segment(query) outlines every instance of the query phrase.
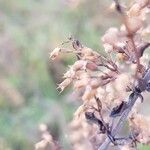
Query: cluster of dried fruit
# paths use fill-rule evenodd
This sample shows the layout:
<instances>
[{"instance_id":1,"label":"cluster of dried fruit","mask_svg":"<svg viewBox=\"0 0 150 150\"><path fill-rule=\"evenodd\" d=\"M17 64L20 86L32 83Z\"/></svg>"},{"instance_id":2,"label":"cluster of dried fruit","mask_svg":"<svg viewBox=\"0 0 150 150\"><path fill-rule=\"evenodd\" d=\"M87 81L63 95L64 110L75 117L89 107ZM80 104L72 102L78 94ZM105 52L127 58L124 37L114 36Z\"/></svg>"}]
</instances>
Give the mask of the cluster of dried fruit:
<instances>
[{"instance_id":1,"label":"cluster of dried fruit","mask_svg":"<svg viewBox=\"0 0 150 150\"><path fill-rule=\"evenodd\" d=\"M150 45L150 42L146 39L150 32L150 26L148 23L148 16L150 13L150 0L135 0L129 8L120 5L118 1L115 0L113 4L118 12L123 23L120 28L111 27L102 38L103 45L107 55L101 54L85 46L79 41L71 37L66 43L71 43L73 49L64 48L64 43L59 47L54 49L50 54L50 58L54 60L59 57L61 53L73 53L77 58L74 64L70 66L68 71L64 75L64 81L59 84L58 88L62 92L69 84L73 83L74 91L80 92L83 103L77 110L75 113L75 117L73 121L70 125L71 134L70 138L72 141L73 149L86 149L88 144L88 149L97 149L98 147L103 141L104 136L108 136L112 143L123 149L136 146L136 142L147 144L150 142L150 131L145 130L149 130L150 124L147 118L138 114L137 107L139 104L137 101L133 109L130 113L129 120L130 131L128 138L121 138L125 141L121 144L115 140L118 139L111 134L112 124L111 126L112 118L119 116L128 107L128 103L125 98L129 91L131 91L134 87L134 81L137 80L143 76L148 65L149 58L145 51ZM93 124L88 125L87 120ZM137 89L131 93L138 92ZM78 133L74 135L74 131Z\"/></svg>"}]
</instances>

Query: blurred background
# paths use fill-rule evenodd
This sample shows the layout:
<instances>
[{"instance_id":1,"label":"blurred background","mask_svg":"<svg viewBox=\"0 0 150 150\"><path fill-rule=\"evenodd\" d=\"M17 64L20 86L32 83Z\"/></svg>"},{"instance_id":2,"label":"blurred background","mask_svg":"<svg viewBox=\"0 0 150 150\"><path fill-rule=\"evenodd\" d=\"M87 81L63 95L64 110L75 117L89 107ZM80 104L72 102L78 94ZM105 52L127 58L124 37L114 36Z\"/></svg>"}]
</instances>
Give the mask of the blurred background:
<instances>
[{"instance_id":1,"label":"blurred background","mask_svg":"<svg viewBox=\"0 0 150 150\"><path fill-rule=\"evenodd\" d=\"M48 128L55 139L59 141L64 150L71 149L68 141L66 138L66 127L78 105L78 102L76 103L71 95L70 87L61 94L57 91L57 84L62 81L62 76L65 71L68 64L72 64L73 60L72 56L65 56L65 59L54 61L49 60L49 53L56 47L64 41L71 35L77 38L87 46L100 51L102 48L100 38L108 27L113 26L117 26L119 23L115 14L109 11L110 0L100 1L102 0L22 0L0 0L0 150L33 150L36 143L41 140L41 134L39 130L39 125L42 123L47 124ZM141 146L141 149L145 150L150 148Z\"/></svg>"}]
</instances>

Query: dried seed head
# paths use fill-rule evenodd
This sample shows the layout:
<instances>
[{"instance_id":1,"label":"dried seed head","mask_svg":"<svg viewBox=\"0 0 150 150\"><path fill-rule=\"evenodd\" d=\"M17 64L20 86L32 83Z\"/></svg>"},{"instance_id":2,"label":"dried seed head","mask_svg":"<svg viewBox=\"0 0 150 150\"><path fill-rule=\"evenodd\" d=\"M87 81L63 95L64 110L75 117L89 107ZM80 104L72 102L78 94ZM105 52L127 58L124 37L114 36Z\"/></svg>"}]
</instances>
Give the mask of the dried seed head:
<instances>
[{"instance_id":1,"label":"dried seed head","mask_svg":"<svg viewBox=\"0 0 150 150\"><path fill-rule=\"evenodd\" d=\"M122 112L124 104L120 105L120 104L125 98L127 93L126 92L127 87L129 87L129 83L133 83L133 78L132 73L137 71L137 75L138 77L142 76L145 71L145 67L147 63L145 59L143 54L146 41L143 39L142 35L144 35L144 27L149 23L143 21L147 16L147 11L149 0L137 0L131 5L129 9L121 6L117 0L115 1L116 3L113 3L112 8L116 8L120 14L124 24L119 28L110 28L105 34L102 38L103 45L106 53L109 53L109 57L102 56L97 52L81 44L79 41L72 38L69 39L71 44L72 44L73 50L69 50L62 48L56 48L50 55L50 59L55 59L60 53L64 52L66 53L70 52L77 55L77 60L69 69L64 75L65 80L57 87L62 91L73 81L74 90L77 90L83 101L83 105L80 106L74 114L76 119L72 128L72 130L79 131L74 134L71 133L71 140L73 143L73 149L78 149L79 147L82 149L89 149L87 145L88 141L90 135L94 135L97 128L98 128L97 124L89 126L82 114L85 110L90 112L94 112L98 118L104 118L104 121L110 122L109 114L108 110L114 108L114 106L119 105L122 107L118 108ZM150 143L150 139L149 137L150 133L149 129L150 125L135 116L135 120L131 121L131 125L134 131L139 134L138 139L141 142L146 143ZM104 139L93 136L95 137L92 140L93 148L89 148L92 149L97 149L95 140L98 146ZM134 51L134 45L136 49L140 60L140 62L137 69L136 59ZM102 108L100 112L101 114L98 113L100 107L94 97L100 98ZM136 103L131 111L131 113L137 114L137 107L138 103ZM131 149L128 144L128 141L124 141L127 143L122 147L122 150L126 150ZM48 142L50 141L50 136L46 134L42 137ZM86 142L83 141L83 137L84 138ZM127 63L129 66L127 69ZM121 60L121 62L116 60ZM145 30L145 32L149 30ZM141 70L141 66L143 67Z\"/></svg>"}]
</instances>

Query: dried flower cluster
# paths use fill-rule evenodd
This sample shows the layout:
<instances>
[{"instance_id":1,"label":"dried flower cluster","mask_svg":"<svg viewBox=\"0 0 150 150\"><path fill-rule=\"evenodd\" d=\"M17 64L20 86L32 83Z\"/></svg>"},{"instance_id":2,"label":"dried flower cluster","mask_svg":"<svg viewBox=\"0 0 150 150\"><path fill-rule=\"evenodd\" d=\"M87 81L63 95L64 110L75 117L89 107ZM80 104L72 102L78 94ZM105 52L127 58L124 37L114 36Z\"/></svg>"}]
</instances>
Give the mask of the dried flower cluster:
<instances>
[{"instance_id":1,"label":"dried flower cluster","mask_svg":"<svg viewBox=\"0 0 150 150\"><path fill-rule=\"evenodd\" d=\"M112 128L115 123L114 119L121 115L129 106L129 101L125 98L129 95L128 91L137 92L138 91L135 86L136 81L140 83L140 78L142 78L148 66L149 60L148 54L144 53L145 51L150 45L148 38L150 34L150 26L148 23L148 16L150 13L150 0L136 0L128 7L123 6L116 0L111 6L112 9L114 5L121 19L122 23L120 28L113 27L109 28L101 39L105 50L106 54L102 54L92 49L85 46L78 40L71 37L66 43L71 43L72 49L64 48L64 43L59 47L55 48L50 54L50 58L54 60L59 57L63 53L73 53L77 59L74 64L70 66L67 72L63 75L64 81L58 85L58 90L59 88L61 93L68 85L73 84L74 91L80 92L82 104L77 110L74 115L74 119L70 125L70 133L71 131L70 139L74 150L79 149L89 149L93 150L98 148L104 141L105 136L109 138L112 144L123 150L134 148L137 142L145 144L149 144L150 140L150 130L149 132L150 123L149 119L139 114L137 106L141 104L137 101L131 111L128 119L129 121L129 134L127 137L123 137L112 135ZM139 98L144 99L140 94L143 91L139 91Z\"/></svg>"},{"instance_id":2,"label":"dried flower cluster","mask_svg":"<svg viewBox=\"0 0 150 150\"><path fill-rule=\"evenodd\" d=\"M58 144L53 138L51 134L49 132L47 128L47 125L45 124L41 124L39 125L39 129L41 132L42 136L42 140L35 144L35 149L37 150L41 149L39 150L43 149L46 149L59 150L60 148Z\"/></svg>"}]
</instances>

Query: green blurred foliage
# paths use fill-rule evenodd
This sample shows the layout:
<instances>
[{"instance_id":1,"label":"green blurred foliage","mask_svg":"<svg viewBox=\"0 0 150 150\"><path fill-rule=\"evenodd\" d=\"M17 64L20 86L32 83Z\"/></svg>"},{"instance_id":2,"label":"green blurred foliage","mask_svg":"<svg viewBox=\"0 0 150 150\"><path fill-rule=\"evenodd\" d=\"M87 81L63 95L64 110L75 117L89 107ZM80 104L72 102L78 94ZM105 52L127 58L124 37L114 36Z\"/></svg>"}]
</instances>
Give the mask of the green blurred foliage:
<instances>
[{"instance_id":1,"label":"green blurred foliage","mask_svg":"<svg viewBox=\"0 0 150 150\"><path fill-rule=\"evenodd\" d=\"M73 35L82 41L84 44L97 50L102 50L100 42L100 37L109 26L116 25L119 23L107 12L107 8L109 5L109 1L104 1L90 0L84 1L76 6L73 4L67 4L65 0L0 0L0 53L1 57L0 64L0 140L0 150L34 150L34 144L41 139L38 127L39 123L47 123L54 137L59 140L64 148L65 150L69 146L67 141L64 139L65 135L65 129L66 123L70 120L75 109L75 106L65 101L67 93L61 95L57 92L56 87L59 80L55 80L55 74L51 69L52 65L49 59L49 52L62 42L67 39L69 35ZM72 63L72 57L68 57L62 64L62 69L63 71L67 63ZM149 149L146 146L145 150ZM64 72L60 72L61 75Z\"/></svg>"}]
</instances>

